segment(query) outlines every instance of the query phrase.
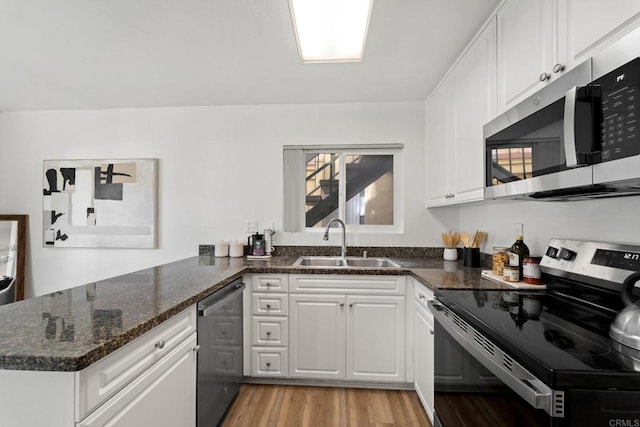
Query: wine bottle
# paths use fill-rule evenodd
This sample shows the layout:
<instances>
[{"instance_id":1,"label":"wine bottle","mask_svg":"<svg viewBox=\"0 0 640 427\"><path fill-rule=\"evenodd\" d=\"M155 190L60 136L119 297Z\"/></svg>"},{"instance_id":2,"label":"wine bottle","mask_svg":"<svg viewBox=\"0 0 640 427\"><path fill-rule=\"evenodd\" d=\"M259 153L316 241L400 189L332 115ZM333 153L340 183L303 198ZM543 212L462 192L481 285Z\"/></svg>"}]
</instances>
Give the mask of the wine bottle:
<instances>
[{"instance_id":1,"label":"wine bottle","mask_svg":"<svg viewBox=\"0 0 640 427\"><path fill-rule=\"evenodd\" d=\"M516 236L516 240L511 247L509 251L509 265L513 266L517 266L519 270L519 280L523 280L523 262L524 258L530 254L529 249L524 242L523 235L523 224L519 223L514 224L515 228Z\"/></svg>"}]
</instances>

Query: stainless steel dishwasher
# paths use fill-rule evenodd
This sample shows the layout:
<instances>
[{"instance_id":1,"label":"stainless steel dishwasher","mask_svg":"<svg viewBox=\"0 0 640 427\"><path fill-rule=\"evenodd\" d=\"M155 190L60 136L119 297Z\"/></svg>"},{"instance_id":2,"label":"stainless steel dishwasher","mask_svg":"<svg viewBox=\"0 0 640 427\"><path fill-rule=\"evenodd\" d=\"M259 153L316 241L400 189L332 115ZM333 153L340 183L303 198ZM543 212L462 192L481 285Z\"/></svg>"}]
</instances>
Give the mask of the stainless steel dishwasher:
<instances>
[{"instance_id":1,"label":"stainless steel dishwasher","mask_svg":"<svg viewBox=\"0 0 640 427\"><path fill-rule=\"evenodd\" d=\"M197 427L214 427L218 425L237 394L241 385L243 376L243 309L242 294L245 287L242 279L238 279L198 303L198 319L197 323L199 348L197 364L198 373L197 380Z\"/></svg>"}]
</instances>

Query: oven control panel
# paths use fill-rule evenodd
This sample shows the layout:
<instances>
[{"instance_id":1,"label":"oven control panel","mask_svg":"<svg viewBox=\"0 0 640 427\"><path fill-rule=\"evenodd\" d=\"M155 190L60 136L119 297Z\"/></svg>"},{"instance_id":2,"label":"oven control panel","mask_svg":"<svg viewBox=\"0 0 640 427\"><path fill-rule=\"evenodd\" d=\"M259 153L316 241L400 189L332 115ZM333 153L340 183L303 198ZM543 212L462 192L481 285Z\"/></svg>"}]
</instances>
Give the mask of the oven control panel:
<instances>
[{"instance_id":1,"label":"oven control panel","mask_svg":"<svg viewBox=\"0 0 640 427\"><path fill-rule=\"evenodd\" d=\"M640 271L640 246L600 242L593 242L562 239L551 239L540 265L543 272L551 275L563 277L574 277L588 283L613 282L613 284L621 284L631 272Z\"/></svg>"}]
</instances>

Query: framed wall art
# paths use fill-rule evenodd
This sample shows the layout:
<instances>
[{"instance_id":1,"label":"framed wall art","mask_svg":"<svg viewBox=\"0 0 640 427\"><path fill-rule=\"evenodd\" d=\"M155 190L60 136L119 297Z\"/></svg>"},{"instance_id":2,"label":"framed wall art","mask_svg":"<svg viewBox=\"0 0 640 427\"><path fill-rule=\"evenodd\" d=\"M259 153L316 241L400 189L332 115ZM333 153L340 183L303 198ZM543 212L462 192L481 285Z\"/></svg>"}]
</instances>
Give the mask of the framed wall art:
<instances>
[{"instance_id":1,"label":"framed wall art","mask_svg":"<svg viewBox=\"0 0 640 427\"><path fill-rule=\"evenodd\" d=\"M122 248L157 248L157 193L158 159L124 159L108 160L45 160L43 171L43 243L45 247Z\"/></svg>"}]
</instances>

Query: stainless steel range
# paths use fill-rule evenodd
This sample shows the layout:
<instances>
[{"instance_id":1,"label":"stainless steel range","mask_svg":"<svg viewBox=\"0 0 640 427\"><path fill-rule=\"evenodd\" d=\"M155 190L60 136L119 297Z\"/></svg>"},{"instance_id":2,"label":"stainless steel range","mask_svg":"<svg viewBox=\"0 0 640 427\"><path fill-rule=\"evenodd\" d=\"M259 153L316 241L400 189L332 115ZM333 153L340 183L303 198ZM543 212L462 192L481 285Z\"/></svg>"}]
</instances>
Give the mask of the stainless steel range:
<instances>
[{"instance_id":1,"label":"stainless steel range","mask_svg":"<svg viewBox=\"0 0 640 427\"><path fill-rule=\"evenodd\" d=\"M491 290L439 290L430 305L435 321L435 402L436 426L640 426L640 353L637 349L620 343L610 337L611 325L624 307L621 296L622 283L636 271L640 271L640 246L636 246L552 239L541 264L546 290L509 291Z\"/></svg>"}]
</instances>

